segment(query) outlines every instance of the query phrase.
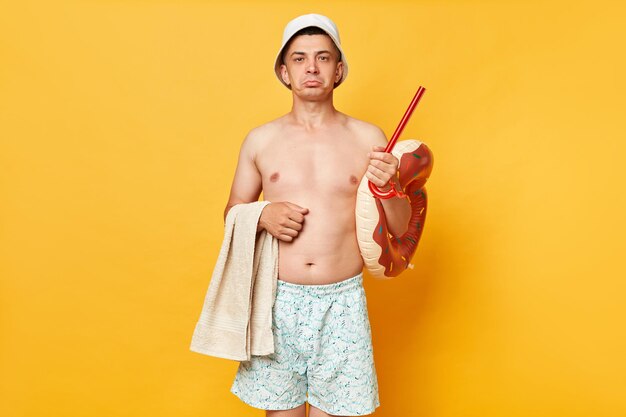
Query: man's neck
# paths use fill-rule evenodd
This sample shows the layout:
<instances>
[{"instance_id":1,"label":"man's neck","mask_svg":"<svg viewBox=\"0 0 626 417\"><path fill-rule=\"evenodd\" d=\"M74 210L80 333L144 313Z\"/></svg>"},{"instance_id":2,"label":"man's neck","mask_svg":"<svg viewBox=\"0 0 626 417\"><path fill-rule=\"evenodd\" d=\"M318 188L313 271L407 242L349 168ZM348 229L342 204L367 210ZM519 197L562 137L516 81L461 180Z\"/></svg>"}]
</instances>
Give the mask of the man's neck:
<instances>
[{"instance_id":1,"label":"man's neck","mask_svg":"<svg viewBox=\"0 0 626 417\"><path fill-rule=\"evenodd\" d=\"M291 111L291 115L293 122L308 131L316 130L329 124L335 119L338 112L333 105L331 94L326 100L318 101L305 101L295 95Z\"/></svg>"}]
</instances>

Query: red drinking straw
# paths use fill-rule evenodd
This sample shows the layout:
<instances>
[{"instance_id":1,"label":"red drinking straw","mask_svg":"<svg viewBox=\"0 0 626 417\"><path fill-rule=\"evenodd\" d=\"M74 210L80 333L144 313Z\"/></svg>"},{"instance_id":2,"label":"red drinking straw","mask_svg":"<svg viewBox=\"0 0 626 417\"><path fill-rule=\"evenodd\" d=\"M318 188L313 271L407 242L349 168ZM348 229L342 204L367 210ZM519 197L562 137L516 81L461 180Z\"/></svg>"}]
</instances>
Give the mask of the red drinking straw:
<instances>
[{"instance_id":1,"label":"red drinking straw","mask_svg":"<svg viewBox=\"0 0 626 417\"><path fill-rule=\"evenodd\" d=\"M420 86L394 133L387 145L384 152L390 153L414 110L426 89L424 87ZM381 190L369 180L368 183L369 188L372 194L382 199L388 199L397 195L400 198L404 198L407 196L401 191L395 190L395 184L393 180L389 180L389 184L391 185L391 189L386 192Z\"/></svg>"}]
</instances>

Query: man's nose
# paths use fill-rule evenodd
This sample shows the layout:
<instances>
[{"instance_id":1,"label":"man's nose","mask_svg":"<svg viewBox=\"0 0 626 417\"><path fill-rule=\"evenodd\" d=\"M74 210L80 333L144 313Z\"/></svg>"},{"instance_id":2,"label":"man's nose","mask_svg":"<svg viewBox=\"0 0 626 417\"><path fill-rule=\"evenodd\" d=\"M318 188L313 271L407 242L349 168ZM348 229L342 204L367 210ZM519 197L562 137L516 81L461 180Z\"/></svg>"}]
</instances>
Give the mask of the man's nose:
<instances>
[{"instance_id":1,"label":"man's nose","mask_svg":"<svg viewBox=\"0 0 626 417\"><path fill-rule=\"evenodd\" d=\"M317 72L318 68L317 69L317 64L316 60L310 60L307 66L307 72Z\"/></svg>"}]
</instances>

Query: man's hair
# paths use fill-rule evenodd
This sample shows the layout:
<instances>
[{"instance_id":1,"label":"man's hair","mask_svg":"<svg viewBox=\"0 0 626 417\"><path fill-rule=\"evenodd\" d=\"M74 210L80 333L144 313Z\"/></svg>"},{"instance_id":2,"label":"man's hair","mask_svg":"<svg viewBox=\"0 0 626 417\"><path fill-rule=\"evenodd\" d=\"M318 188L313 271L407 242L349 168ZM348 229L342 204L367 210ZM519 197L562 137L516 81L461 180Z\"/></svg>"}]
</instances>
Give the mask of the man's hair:
<instances>
[{"instance_id":1,"label":"man's hair","mask_svg":"<svg viewBox=\"0 0 626 417\"><path fill-rule=\"evenodd\" d=\"M340 51L330 36L322 29L318 27L314 26L308 26L296 32L289 40L286 44L282 51L281 56L281 64L285 64L284 60L284 56L288 50L292 42L297 36L302 35L316 35L320 34L325 35L330 38L335 49L338 57L338 62L341 61L342 56Z\"/></svg>"}]
</instances>

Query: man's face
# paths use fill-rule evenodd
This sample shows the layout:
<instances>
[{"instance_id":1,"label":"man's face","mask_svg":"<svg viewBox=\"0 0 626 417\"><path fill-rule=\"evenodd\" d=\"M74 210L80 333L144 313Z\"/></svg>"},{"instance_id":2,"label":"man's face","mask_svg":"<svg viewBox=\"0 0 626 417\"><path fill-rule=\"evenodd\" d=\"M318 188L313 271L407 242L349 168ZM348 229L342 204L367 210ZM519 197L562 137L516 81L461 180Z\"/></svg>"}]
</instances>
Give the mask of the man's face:
<instances>
[{"instance_id":1,"label":"man's face","mask_svg":"<svg viewBox=\"0 0 626 417\"><path fill-rule=\"evenodd\" d=\"M294 38L284 56L285 64L281 65L281 75L284 81L290 85L293 92L300 96L311 98L325 96L334 89L334 84L341 79L343 68L343 63L339 61L338 52L331 38L321 34L319 35L301 35Z\"/></svg>"}]
</instances>

